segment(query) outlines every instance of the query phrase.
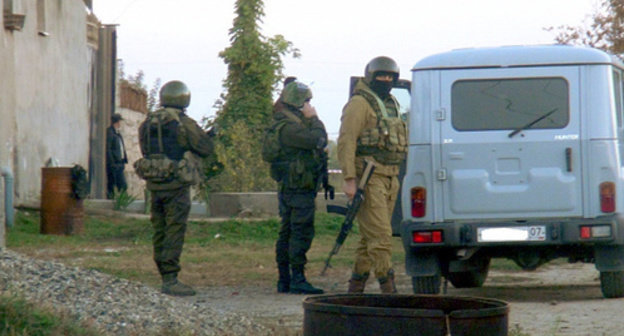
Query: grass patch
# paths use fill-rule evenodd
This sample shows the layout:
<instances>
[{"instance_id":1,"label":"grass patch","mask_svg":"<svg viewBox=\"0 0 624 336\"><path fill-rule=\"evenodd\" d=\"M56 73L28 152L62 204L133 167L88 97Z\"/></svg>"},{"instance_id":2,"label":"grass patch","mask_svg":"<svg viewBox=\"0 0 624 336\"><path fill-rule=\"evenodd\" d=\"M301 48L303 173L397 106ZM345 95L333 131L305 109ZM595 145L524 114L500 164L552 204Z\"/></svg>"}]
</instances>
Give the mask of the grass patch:
<instances>
[{"instance_id":1,"label":"grass patch","mask_svg":"<svg viewBox=\"0 0 624 336\"><path fill-rule=\"evenodd\" d=\"M101 334L94 329L80 324L69 316L62 314L56 314L50 311L35 306L20 298L4 295L0 297L0 334L12 336L23 335L37 336L72 335L96 336Z\"/></svg>"},{"instance_id":2,"label":"grass patch","mask_svg":"<svg viewBox=\"0 0 624 336\"><path fill-rule=\"evenodd\" d=\"M141 282L153 286L160 286L160 279L152 258L152 227L148 218L85 216L83 234L70 236L40 235L40 212L20 211L16 215L16 224L6 235L8 248L24 254L42 259L54 259L69 265L93 269L127 279ZM194 286L242 285L273 286L277 275L275 260L275 245L280 225L279 218L258 221L240 220L234 219L218 222L189 221L181 262L182 266L181 279ZM308 255L307 274L312 277L319 275L339 231L344 217L320 212L316 214L315 237ZM360 238L356 224L338 254L332 258L330 273L337 272L348 275L353 262L355 247ZM394 238L393 262L398 271L403 272L404 254L400 239Z\"/></svg>"},{"instance_id":3,"label":"grass patch","mask_svg":"<svg viewBox=\"0 0 624 336\"><path fill-rule=\"evenodd\" d=\"M510 259L498 258L493 258L490 265L490 269L494 270L503 271L518 271L522 270L514 261Z\"/></svg>"}]
</instances>

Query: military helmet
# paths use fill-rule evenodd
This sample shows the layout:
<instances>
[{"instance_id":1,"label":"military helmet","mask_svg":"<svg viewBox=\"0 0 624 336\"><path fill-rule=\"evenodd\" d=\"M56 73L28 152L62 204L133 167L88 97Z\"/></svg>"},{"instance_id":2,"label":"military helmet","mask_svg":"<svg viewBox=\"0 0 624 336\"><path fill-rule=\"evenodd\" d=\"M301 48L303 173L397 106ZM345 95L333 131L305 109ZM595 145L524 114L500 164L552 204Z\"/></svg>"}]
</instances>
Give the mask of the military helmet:
<instances>
[{"instance_id":1,"label":"military helmet","mask_svg":"<svg viewBox=\"0 0 624 336\"><path fill-rule=\"evenodd\" d=\"M293 106L297 108L302 108L305 102L312 98L312 92L308 86L298 81L294 81L287 84L282 91L280 96L280 100L285 104Z\"/></svg>"},{"instance_id":2,"label":"military helmet","mask_svg":"<svg viewBox=\"0 0 624 336\"><path fill-rule=\"evenodd\" d=\"M366 65L365 72L365 79L367 83L371 83L378 72L384 72L393 74L396 82L399 76L399 67L397 63L392 59L383 55L378 57L374 58Z\"/></svg>"},{"instance_id":3,"label":"military helmet","mask_svg":"<svg viewBox=\"0 0 624 336\"><path fill-rule=\"evenodd\" d=\"M163 85L160 91L160 106L166 107L185 108L189 106L191 93L187 86L181 81L173 80L175 81L170 81Z\"/></svg>"}]
</instances>

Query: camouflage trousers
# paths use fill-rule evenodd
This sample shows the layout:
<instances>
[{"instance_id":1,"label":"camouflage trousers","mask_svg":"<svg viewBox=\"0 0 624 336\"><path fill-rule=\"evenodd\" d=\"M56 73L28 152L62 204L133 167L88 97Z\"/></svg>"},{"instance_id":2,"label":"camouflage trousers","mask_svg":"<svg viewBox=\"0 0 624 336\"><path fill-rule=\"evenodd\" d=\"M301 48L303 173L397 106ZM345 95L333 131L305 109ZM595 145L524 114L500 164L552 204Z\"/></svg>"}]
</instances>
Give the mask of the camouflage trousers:
<instances>
[{"instance_id":1,"label":"camouflage trousers","mask_svg":"<svg viewBox=\"0 0 624 336\"><path fill-rule=\"evenodd\" d=\"M355 263L353 272L357 274L366 274L373 270L376 278L386 277L388 272L392 267L391 259L392 249L392 244L391 240L392 236L391 217L393 212L399 189L399 182L397 176L383 176L374 174L370 179L365 189L365 199L356 217L359 227L361 239L357 245Z\"/></svg>"},{"instance_id":2,"label":"camouflage trousers","mask_svg":"<svg viewBox=\"0 0 624 336\"><path fill-rule=\"evenodd\" d=\"M154 260L159 272L163 276L169 274L176 274L181 270L179 262L183 247L187 221L191 206L190 191L190 187L184 187L172 190L151 190L151 221L154 229L153 244Z\"/></svg>"},{"instance_id":3,"label":"camouflage trousers","mask_svg":"<svg viewBox=\"0 0 624 336\"><path fill-rule=\"evenodd\" d=\"M314 216L316 192L312 191L300 191L298 192L284 191L278 193L279 205L279 211L282 221L278 239L276 243L276 262L280 265L285 265L289 264L293 266L305 265L307 261L306 254L310 248L314 235Z\"/></svg>"}]
</instances>

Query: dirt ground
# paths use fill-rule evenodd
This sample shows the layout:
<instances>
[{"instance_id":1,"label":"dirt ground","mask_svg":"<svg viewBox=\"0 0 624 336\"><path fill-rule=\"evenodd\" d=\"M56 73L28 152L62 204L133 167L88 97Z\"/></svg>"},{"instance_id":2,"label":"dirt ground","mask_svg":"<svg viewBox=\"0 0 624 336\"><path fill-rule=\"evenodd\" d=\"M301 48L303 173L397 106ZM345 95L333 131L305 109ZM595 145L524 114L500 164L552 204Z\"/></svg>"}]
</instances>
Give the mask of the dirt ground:
<instances>
[{"instance_id":1,"label":"dirt ground","mask_svg":"<svg viewBox=\"0 0 624 336\"><path fill-rule=\"evenodd\" d=\"M510 304L509 321L510 331L518 327L522 335L624 335L624 330L621 318L624 307L624 299L604 299L601 293L598 273L592 264L548 264L532 272L516 271L491 271L486 282L482 288L470 289L455 289L449 283L447 294L454 296L486 297L505 301ZM198 296L180 299L209 305L216 309L244 313L261 322L276 327L286 335L297 335L301 333L303 318L303 295L277 294L274 287L212 287L198 289ZM324 277L309 273L310 282L325 289L327 293L346 293L348 273L339 274L331 271ZM411 294L411 279L403 273L397 275L397 286L400 294ZM370 280L366 293L379 293L378 285Z\"/></svg>"}]
</instances>

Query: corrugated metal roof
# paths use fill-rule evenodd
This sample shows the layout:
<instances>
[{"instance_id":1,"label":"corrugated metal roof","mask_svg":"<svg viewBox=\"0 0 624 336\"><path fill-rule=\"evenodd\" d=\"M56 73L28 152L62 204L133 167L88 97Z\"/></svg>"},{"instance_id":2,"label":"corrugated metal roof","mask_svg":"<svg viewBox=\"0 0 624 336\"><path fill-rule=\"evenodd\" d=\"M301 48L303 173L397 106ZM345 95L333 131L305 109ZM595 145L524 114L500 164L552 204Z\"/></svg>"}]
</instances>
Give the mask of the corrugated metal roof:
<instances>
[{"instance_id":1,"label":"corrugated metal roof","mask_svg":"<svg viewBox=\"0 0 624 336\"><path fill-rule=\"evenodd\" d=\"M541 46L511 46L487 48L480 48L460 49L429 56L416 63L412 71L436 69L469 68L514 67L549 65L597 64L613 64L624 69L624 64L616 57L597 49L563 45L543 45Z\"/></svg>"}]
</instances>

